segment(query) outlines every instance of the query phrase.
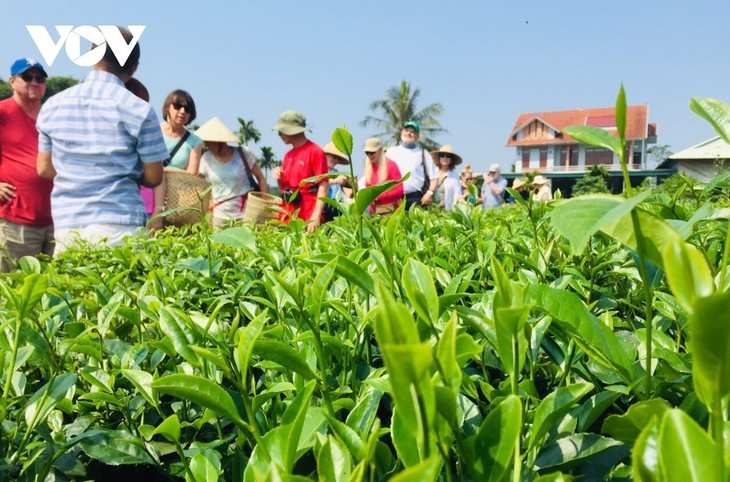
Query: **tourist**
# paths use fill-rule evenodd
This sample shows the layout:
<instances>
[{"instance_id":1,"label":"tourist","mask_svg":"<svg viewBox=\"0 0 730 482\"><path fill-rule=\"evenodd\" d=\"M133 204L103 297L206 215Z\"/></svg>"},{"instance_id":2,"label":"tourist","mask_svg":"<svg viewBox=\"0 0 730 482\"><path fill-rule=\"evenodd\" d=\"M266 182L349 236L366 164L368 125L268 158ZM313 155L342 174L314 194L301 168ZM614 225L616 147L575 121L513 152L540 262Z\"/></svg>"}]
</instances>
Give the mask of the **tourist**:
<instances>
[{"instance_id":1,"label":"tourist","mask_svg":"<svg viewBox=\"0 0 730 482\"><path fill-rule=\"evenodd\" d=\"M307 231L311 233L321 224L324 205L323 198L327 197L328 185L327 177L322 177L315 181L301 183L306 179L321 176L328 172L327 161L324 151L316 144L307 139L305 132L308 131L305 117L297 111L290 110L284 112L278 117L278 121L274 128L284 143L293 147L285 154L281 166L275 168L272 172L272 178L276 180L283 197L282 207L285 212L280 215L279 220L288 223L294 215L307 222Z\"/></svg>"},{"instance_id":2,"label":"tourist","mask_svg":"<svg viewBox=\"0 0 730 482\"><path fill-rule=\"evenodd\" d=\"M348 196L345 193L344 189L350 187L350 181L349 177L343 174L336 175L338 176L328 178L329 187L327 197L339 203L343 203ZM338 173L337 165L349 165L349 160L347 156L338 149L333 142L331 142L322 147L327 159L327 163L330 175ZM338 209L328 204L325 204L323 214L325 222L332 221L339 213Z\"/></svg>"},{"instance_id":3,"label":"tourist","mask_svg":"<svg viewBox=\"0 0 730 482\"><path fill-rule=\"evenodd\" d=\"M213 228L218 229L233 221L243 220L248 195L254 188L254 183L258 183L261 192L268 192L266 181L253 153L244 146L232 147L228 143L238 143L239 139L216 116L197 129L196 134L205 144L207 149L200 162L200 173L211 185L213 208Z\"/></svg>"},{"instance_id":4,"label":"tourist","mask_svg":"<svg viewBox=\"0 0 730 482\"><path fill-rule=\"evenodd\" d=\"M78 239L109 245L121 244L124 237L136 234L142 230L147 217L138 186L156 187L163 179L163 163L168 156L157 116L150 105L125 88L125 82L132 78L139 64L140 46L137 42L125 64L121 65L111 49L107 49L104 56L82 82L53 96L42 106L38 117L39 145L37 172L42 178L55 180L51 196L51 210L55 228L56 252L62 251ZM126 42L131 42L133 36L126 28L118 27Z\"/></svg>"},{"instance_id":5,"label":"tourist","mask_svg":"<svg viewBox=\"0 0 730 482\"><path fill-rule=\"evenodd\" d=\"M534 201L546 202L551 201L553 198L552 192L550 187L548 184L548 180L545 176L541 175L537 175L534 179L532 183L535 189Z\"/></svg>"},{"instance_id":6,"label":"tourist","mask_svg":"<svg viewBox=\"0 0 730 482\"><path fill-rule=\"evenodd\" d=\"M374 137L366 140L363 150L366 154L364 174L360 182L360 187L367 187L383 183L387 181L399 181L402 177L397 164L393 161L387 158L379 138ZM404 195L404 188L403 183L399 183L388 190L380 194L371 205L370 212L377 214L386 214L392 212L397 209Z\"/></svg>"},{"instance_id":7,"label":"tourist","mask_svg":"<svg viewBox=\"0 0 730 482\"><path fill-rule=\"evenodd\" d=\"M452 210L454 205L461 196L461 184L459 176L455 172L454 168L462 162L462 158L454 152L453 148L449 145L445 145L438 149L431 152L431 156L435 165L438 167L437 181L435 191L439 206L448 211Z\"/></svg>"},{"instance_id":8,"label":"tourist","mask_svg":"<svg viewBox=\"0 0 730 482\"><path fill-rule=\"evenodd\" d=\"M459 201L473 206L477 204L478 200L478 196L473 194L470 190L470 186L475 192L479 192L475 185L476 177L470 164L465 164L460 175L461 189L461 195Z\"/></svg>"},{"instance_id":9,"label":"tourist","mask_svg":"<svg viewBox=\"0 0 730 482\"><path fill-rule=\"evenodd\" d=\"M35 125L41 106L41 100L45 94L47 74L42 65L35 60L24 58L14 62L10 69L9 85L12 91L12 96L0 102L0 272L11 271L14 261L26 255L53 254L54 231L51 214L50 195L53 185L51 181L38 177L36 167L38 151L38 134Z\"/></svg>"},{"instance_id":10,"label":"tourist","mask_svg":"<svg viewBox=\"0 0 730 482\"><path fill-rule=\"evenodd\" d=\"M435 165L427 160L427 151L418 145L420 134L420 125L416 122L411 120L404 123L400 137L401 141L399 145L391 147L386 151L386 157L396 163L403 176L410 173L409 177L404 184L404 190L407 209L414 205L426 206L432 202L437 183Z\"/></svg>"},{"instance_id":11,"label":"tourist","mask_svg":"<svg viewBox=\"0 0 730 482\"><path fill-rule=\"evenodd\" d=\"M186 91L178 89L171 92L166 98L163 104L161 129L163 133L163 137L170 156L169 162L164 165L168 169L175 169L184 171L192 175L198 174L202 152L202 140L186 128L196 117L196 107L192 96ZM165 210L165 203L167 192L167 178L163 176L163 182L155 188L151 203L146 188L142 188L142 194L145 201L147 211L150 216L158 215ZM152 229L162 228L162 217L153 218L148 226Z\"/></svg>"},{"instance_id":12,"label":"tourist","mask_svg":"<svg viewBox=\"0 0 730 482\"><path fill-rule=\"evenodd\" d=\"M503 195L508 182L505 178L501 177L501 170L499 164L493 163L490 167L488 173L484 174L484 181L481 190L481 196L480 200L484 209L494 208L503 205Z\"/></svg>"}]
</instances>

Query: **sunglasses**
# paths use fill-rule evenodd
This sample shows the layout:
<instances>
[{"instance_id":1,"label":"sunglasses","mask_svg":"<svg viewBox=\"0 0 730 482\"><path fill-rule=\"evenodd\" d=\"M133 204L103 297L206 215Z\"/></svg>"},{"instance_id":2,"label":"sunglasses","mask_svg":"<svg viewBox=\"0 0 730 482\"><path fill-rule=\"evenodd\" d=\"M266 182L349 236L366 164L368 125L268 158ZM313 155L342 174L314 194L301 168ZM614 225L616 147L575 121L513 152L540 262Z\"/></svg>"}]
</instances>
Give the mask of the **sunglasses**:
<instances>
[{"instance_id":1,"label":"sunglasses","mask_svg":"<svg viewBox=\"0 0 730 482\"><path fill-rule=\"evenodd\" d=\"M173 102L172 105L174 109L179 110L185 108L186 112L188 111L188 107L187 104L183 104L179 102Z\"/></svg>"},{"instance_id":2,"label":"sunglasses","mask_svg":"<svg viewBox=\"0 0 730 482\"><path fill-rule=\"evenodd\" d=\"M440 154L439 158L445 158L449 159L452 157L448 154Z\"/></svg>"},{"instance_id":3,"label":"sunglasses","mask_svg":"<svg viewBox=\"0 0 730 482\"><path fill-rule=\"evenodd\" d=\"M368 157L373 156L377 154L377 151L372 151L374 152L366 152L366 154Z\"/></svg>"},{"instance_id":4,"label":"sunglasses","mask_svg":"<svg viewBox=\"0 0 730 482\"><path fill-rule=\"evenodd\" d=\"M40 84L44 84L46 82L46 78L44 76L40 75L35 75L27 73L24 73L20 75L20 76L24 82L29 83L33 80L35 79L36 82Z\"/></svg>"}]
</instances>

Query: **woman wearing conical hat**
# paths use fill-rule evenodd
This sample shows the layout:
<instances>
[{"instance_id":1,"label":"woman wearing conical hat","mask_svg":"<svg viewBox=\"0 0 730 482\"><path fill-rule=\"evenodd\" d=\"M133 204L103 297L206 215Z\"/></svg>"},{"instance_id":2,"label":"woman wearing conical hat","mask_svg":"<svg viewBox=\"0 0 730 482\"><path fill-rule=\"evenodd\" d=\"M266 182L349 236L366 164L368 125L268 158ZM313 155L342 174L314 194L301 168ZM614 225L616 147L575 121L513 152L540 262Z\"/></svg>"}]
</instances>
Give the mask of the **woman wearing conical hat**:
<instances>
[{"instance_id":1,"label":"woman wearing conical hat","mask_svg":"<svg viewBox=\"0 0 730 482\"><path fill-rule=\"evenodd\" d=\"M248 193L254 189L248 174L248 169L258 182L261 192L268 192L266 180L252 152L244 146L233 147L228 144L239 144L239 139L215 116L198 129L196 133L204 142L208 150L203 155L200 162L200 174L212 185L213 211L213 225L215 229L223 227L230 221L243 219ZM244 166L244 162L248 163L249 169Z\"/></svg>"}]
</instances>

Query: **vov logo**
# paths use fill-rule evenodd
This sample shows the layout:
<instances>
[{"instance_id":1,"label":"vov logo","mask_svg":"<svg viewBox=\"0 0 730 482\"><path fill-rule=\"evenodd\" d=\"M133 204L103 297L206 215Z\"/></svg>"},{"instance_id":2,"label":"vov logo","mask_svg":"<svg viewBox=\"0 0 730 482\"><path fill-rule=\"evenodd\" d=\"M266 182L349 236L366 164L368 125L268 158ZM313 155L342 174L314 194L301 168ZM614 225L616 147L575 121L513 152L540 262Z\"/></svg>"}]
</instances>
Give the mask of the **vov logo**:
<instances>
[{"instance_id":1,"label":"vov logo","mask_svg":"<svg viewBox=\"0 0 730 482\"><path fill-rule=\"evenodd\" d=\"M132 36L132 40L128 44L117 26L111 25L102 25L95 27L86 25L74 27L70 25L56 25L55 29L59 37L55 42L46 28L40 25L27 25L26 27L41 54L49 67L53 64L64 44L66 53L70 60L79 66L88 67L95 65L103 58L107 48L110 48L122 67L126 62L146 27L138 25L127 26ZM82 38L97 46L81 54L81 42Z\"/></svg>"}]
</instances>

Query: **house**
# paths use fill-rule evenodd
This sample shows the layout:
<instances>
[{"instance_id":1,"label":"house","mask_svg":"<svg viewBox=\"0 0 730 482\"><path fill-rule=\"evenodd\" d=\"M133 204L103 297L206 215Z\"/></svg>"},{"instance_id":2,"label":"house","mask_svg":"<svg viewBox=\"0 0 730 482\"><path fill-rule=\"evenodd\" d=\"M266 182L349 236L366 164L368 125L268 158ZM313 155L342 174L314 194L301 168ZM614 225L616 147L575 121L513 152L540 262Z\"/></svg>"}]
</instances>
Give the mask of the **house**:
<instances>
[{"instance_id":1,"label":"house","mask_svg":"<svg viewBox=\"0 0 730 482\"><path fill-rule=\"evenodd\" d=\"M658 166L658 168L669 168L685 174L694 178L702 182L707 182L715 176L724 165L730 166L730 144L724 141L721 137L717 136L695 145L682 151L672 155Z\"/></svg>"},{"instance_id":2,"label":"house","mask_svg":"<svg viewBox=\"0 0 730 482\"><path fill-rule=\"evenodd\" d=\"M622 173L618 156L608 149L587 146L578 142L563 132L565 128L571 126L591 126L604 129L616 135L615 109L611 107L546 112L524 113L519 116L509 136L507 147L515 147L514 168L514 175L505 177L515 177L526 171L539 171L551 179L553 189L560 188L564 196L570 194L570 189L576 180L581 177L595 165L604 165L609 172L609 185L614 192L620 192L623 188ZM629 154L628 163L632 185L638 185L647 177L664 177L671 174L670 169L658 173L646 167L648 145L657 143L657 125L648 121L648 105L627 106L626 121L626 136Z\"/></svg>"}]
</instances>

